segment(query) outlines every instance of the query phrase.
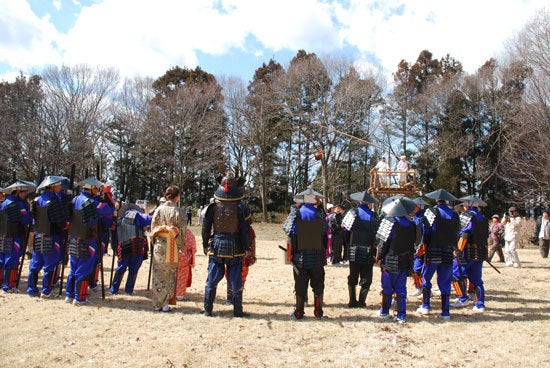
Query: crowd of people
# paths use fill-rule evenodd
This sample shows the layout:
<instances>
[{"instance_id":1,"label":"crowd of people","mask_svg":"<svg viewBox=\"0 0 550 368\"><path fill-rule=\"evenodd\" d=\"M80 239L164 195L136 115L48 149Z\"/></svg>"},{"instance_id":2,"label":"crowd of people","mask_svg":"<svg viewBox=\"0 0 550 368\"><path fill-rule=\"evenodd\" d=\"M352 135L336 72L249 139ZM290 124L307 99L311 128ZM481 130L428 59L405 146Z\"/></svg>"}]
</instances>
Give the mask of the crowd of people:
<instances>
[{"instance_id":1,"label":"crowd of people","mask_svg":"<svg viewBox=\"0 0 550 368\"><path fill-rule=\"evenodd\" d=\"M380 318L389 319L391 305L396 304L395 322L404 323L407 313L407 281L410 276L415 287L414 295L423 300L416 312L425 315L432 313L434 292L432 282L435 275L441 303L439 318L449 320L451 307L473 305L472 310L477 313L485 312L485 291L483 281L483 263L492 259L495 253L507 266L522 267L516 249L522 220L514 206L502 217L493 214L490 224L479 208L487 205L475 195L457 198L442 188L427 194L425 198L435 201L432 207L421 197L413 199L400 195L389 197L380 205L380 213L374 212L380 201L367 191L357 192L349 196L357 205L345 212L343 206L327 204L325 213L321 193L310 188L293 196L295 202L283 226L287 240L287 258L293 269L295 304L291 316L296 320L303 320L308 302L308 287L313 291L313 314L322 319L326 260L333 266L349 265L348 286L348 308L364 308L373 280L374 265L381 267L381 306L377 314ZM32 245L32 257L29 263L27 295L49 300L57 285L61 295L65 266L69 267L65 288L65 302L78 306L89 305L88 293L101 290L104 298L103 257L110 242L118 260L109 289L110 294L119 294L126 271L128 271L123 293L132 295L138 273L143 261L151 254L152 306L154 311L170 312L177 300L185 300L186 289L191 285L196 249L195 237L187 227L192 223L191 208L185 210L179 206L181 191L174 184L167 188L161 201L152 214L136 204L114 202L110 188L92 176L77 183L80 193L72 199L72 183L63 176L48 176L37 186L30 182L18 180L0 192L5 195L0 208L0 281L4 293L17 292L27 243ZM204 316L212 317L218 282L227 277L227 304L232 304L234 317L249 316L243 309L243 289L250 266L255 263L255 234L252 225L252 213L244 197L243 178L232 172L224 173L217 178L219 184L210 203L198 212L204 254L208 256L208 273L204 293ZM548 257L550 238L550 222L548 212L543 212L531 241L539 243L541 256ZM31 202L27 198L28 193L40 192ZM460 202L460 206L450 207L451 202ZM42 275L40 290L38 284L40 271ZM452 288L457 298L451 301Z\"/></svg>"},{"instance_id":2,"label":"crowd of people","mask_svg":"<svg viewBox=\"0 0 550 368\"><path fill-rule=\"evenodd\" d=\"M354 193L349 198L358 204L346 212L341 205L327 204L328 214L323 207L323 195L310 188L294 196L295 203L282 227L287 236L288 260L292 263L296 301L292 317L297 320L304 318L309 283L314 295L314 317L323 317L324 267L328 263L334 266L349 264L348 288L350 308L363 308L372 282L374 264L381 268L382 298L378 316L385 319L390 317L390 306L395 303L397 312L393 319L399 323L405 322L407 310L407 279L411 276L415 290L414 295L423 301L416 312L422 315L432 314L433 296L440 296L440 318L449 321L452 307L459 308L471 305L474 313L485 313L485 290L483 280L483 263L491 260L495 252L506 266L521 267L516 249L522 220L516 208L512 206L500 222L500 216L495 214L490 223L480 211L487 204L475 195L458 198L442 189L426 194L425 198L435 201L432 207L421 197L411 199L399 194L386 199L381 205L381 213L373 212L379 201L366 191ZM550 223L547 211L538 221L532 242L540 241L541 257L547 257L550 240ZM432 283L434 276L437 284L437 295ZM453 290L457 298L450 299ZM457 200L459 205L450 207Z\"/></svg>"}]
</instances>

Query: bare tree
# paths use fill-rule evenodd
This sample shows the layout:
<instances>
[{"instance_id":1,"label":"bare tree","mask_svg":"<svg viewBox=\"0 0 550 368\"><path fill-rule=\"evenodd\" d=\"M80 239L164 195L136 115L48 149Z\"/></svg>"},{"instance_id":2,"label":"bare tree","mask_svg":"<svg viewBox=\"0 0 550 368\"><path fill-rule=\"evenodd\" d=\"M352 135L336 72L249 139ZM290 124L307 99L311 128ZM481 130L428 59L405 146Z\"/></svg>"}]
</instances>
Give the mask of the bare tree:
<instances>
[{"instance_id":1,"label":"bare tree","mask_svg":"<svg viewBox=\"0 0 550 368\"><path fill-rule=\"evenodd\" d=\"M102 167L106 162L107 151L105 133L105 127L110 118L110 106L112 97L118 86L119 76L118 72L113 69L92 68L86 65L68 66L64 65L60 67L52 66L45 69L42 74L44 95L43 118L46 129L46 140L49 144L44 147L54 171L62 171L67 172L71 163L75 163L82 174L88 168Z\"/></svg>"}]
</instances>

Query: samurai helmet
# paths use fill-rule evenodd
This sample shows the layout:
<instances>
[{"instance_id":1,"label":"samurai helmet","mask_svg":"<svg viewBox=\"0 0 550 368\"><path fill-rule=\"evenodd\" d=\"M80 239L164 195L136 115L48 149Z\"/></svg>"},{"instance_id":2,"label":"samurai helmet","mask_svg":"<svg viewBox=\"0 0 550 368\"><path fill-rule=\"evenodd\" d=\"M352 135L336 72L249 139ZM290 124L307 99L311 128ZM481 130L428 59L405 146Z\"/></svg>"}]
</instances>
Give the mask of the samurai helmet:
<instances>
[{"instance_id":1,"label":"samurai helmet","mask_svg":"<svg viewBox=\"0 0 550 368\"><path fill-rule=\"evenodd\" d=\"M227 202L232 201L236 201L240 200L244 198L244 189L245 177L238 177L238 167L235 167L235 172L230 171L226 172L225 165L218 165L221 173L216 179L219 185L214 194L214 199Z\"/></svg>"}]
</instances>

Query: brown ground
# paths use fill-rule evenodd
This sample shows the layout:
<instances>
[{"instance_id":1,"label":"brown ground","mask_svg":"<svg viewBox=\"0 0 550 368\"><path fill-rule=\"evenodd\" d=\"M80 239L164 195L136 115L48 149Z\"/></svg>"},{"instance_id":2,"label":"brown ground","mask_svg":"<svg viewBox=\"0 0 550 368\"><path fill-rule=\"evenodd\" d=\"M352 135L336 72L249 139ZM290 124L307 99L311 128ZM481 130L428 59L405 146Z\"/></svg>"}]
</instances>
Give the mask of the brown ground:
<instances>
[{"instance_id":1,"label":"brown ground","mask_svg":"<svg viewBox=\"0 0 550 368\"><path fill-rule=\"evenodd\" d=\"M347 267L326 267L325 318L319 321L313 317L312 307L306 307L306 319L297 323L289 317L293 303L292 269L281 261L281 252L277 246L285 240L280 224L254 224L257 234L258 262L251 268L244 294L244 307L252 316L246 319L232 318L232 308L224 305L226 282L220 283L213 319L201 315L207 258L200 253L188 294L189 301L179 302L172 313L151 312L150 292L146 290L149 262L143 264L136 286L136 296L107 295L104 301L99 294L91 295L92 306L78 308L64 303L62 298L47 300L31 298L23 294L0 294L1 337L0 348L0 367L49 367L60 366L83 367L278 367L282 366L363 367L519 367L550 367L548 345L550 310L549 275L550 259L542 259L532 245L518 251L524 268L516 269L504 267L502 263L494 263L502 273L498 274L487 265L484 269L487 313L475 316L470 308L453 310L451 322L442 322L434 315L420 316L414 312L420 302L413 296L409 301L407 322L401 326L391 321L381 321L374 316L380 301L379 270L375 270L373 286L367 300L367 309L347 309ZM105 280L109 277L111 257L105 256ZM26 270L20 286L21 291L26 288ZM200 229L195 226L191 228L197 236Z\"/></svg>"}]
</instances>

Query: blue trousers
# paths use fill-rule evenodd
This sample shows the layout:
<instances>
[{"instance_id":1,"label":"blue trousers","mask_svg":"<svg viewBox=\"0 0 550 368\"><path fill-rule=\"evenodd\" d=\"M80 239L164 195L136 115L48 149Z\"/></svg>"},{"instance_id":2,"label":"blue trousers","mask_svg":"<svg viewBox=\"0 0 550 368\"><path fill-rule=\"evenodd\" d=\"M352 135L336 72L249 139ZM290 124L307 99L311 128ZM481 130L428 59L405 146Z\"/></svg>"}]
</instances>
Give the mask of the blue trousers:
<instances>
[{"instance_id":1,"label":"blue trousers","mask_svg":"<svg viewBox=\"0 0 550 368\"><path fill-rule=\"evenodd\" d=\"M389 310L391 303L391 297L393 293L397 293L398 309L397 318L405 318L406 314L406 298L407 294L406 285L408 275L408 271L400 271L393 273L387 272L385 269L381 274L381 279L382 293L390 298L383 298L383 302L389 300L389 303L382 303L381 314L389 314Z\"/></svg>"},{"instance_id":2,"label":"blue trousers","mask_svg":"<svg viewBox=\"0 0 550 368\"><path fill-rule=\"evenodd\" d=\"M119 259L112 285L110 291L112 294L116 294L119 290L125 271L128 269L128 275L125 286L125 293L129 294L133 294L134 287L138 272L142 264L143 260L143 254L127 254L129 255L124 255Z\"/></svg>"},{"instance_id":3,"label":"blue trousers","mask_svg":"<svg viewBox=\"0 0 550 368\"><path fill-rule=\"evenodd\" d=\"M482 272L483 260L468 260L465 266L465 270L468 276L467 277L470 282L474 285L476 292L476 301L475 305L478 307L485 307L484 302L485 291L484 290L484 284L482 278Z\"/></svg>"},{"instance_id":4,"label":"blue trousers","mask_svg":"<svg viewBox=\"0 0 550 368\"><path fill-rule=\"evenodd\" d=\"M11 253L3 252L3 270L4 274L3 281L3 290L8 290L13 288L16 286L13 282L14 278L12 274L13 272L17 273L17 270L22 253L22 243L21 238L13 238L13 245Z\"/></svg>"},{"instance_id":5,"label":"blue trousers","mask_svg":"<svg viewBox=\"0 0 550 368\"><path fill-rule=\"evenodd\" d=\"M66 292L67 297L72 299L73 298L80 302L86 301L88 292L87 290L90 280L93 276L94 266L97 259L96 251L97 249L97 242L89 242L89 246L93 248L89 250L89 257L85 258L78 258L74 256L70 255L70 272L67 279Z\"/></svg>"},{"instance_id":6,"label":"blue trousers","mask_svg":"<svg viewBox=\"0 0 550 368\"><path fill-rule=\"evenodd\" d=\"M204 308L206 312L212 313L213 303L215 299L217 285L223 278L227 269L227 281L232 293L233 299L234 314L242 313L242 291L243 287L242 278L242 267L243 257L228 258L224 258L213 256L209 256L208 273L205 289Z\"/></svg>"},{"instance_id":7,"label":"blue trousers","mask_svg":"<svg viewBox=\"0 0 550 368\"><path fill-rule=\"evenodd\" d=\"M49 295L51 292L52 283L56 266L61 262L61 247L59 242L59 238L54 238L52 241L52 253L44 253L33 251L32 258L29 264L29 270L27 294L31 295L38 294L37 281L37 276L41 269L44 271L42 281L42 294Z\"/></svg>"},{"instance_id":8,"label":"blue trousers","mask_svg":"<svg viewBox=\"0 0 550 368\"><path fill-rule=\"evenodd\" d=\"M441 293L442 305L442 316L449 316L449 302L452 277L452 264L437 263L427 262L424 266L422 277L423 279L423 302L422 307L430 310L430 301L432 285L431 280L434 274L437 272L437 283Z\"/></svg>"}]
</instances>

